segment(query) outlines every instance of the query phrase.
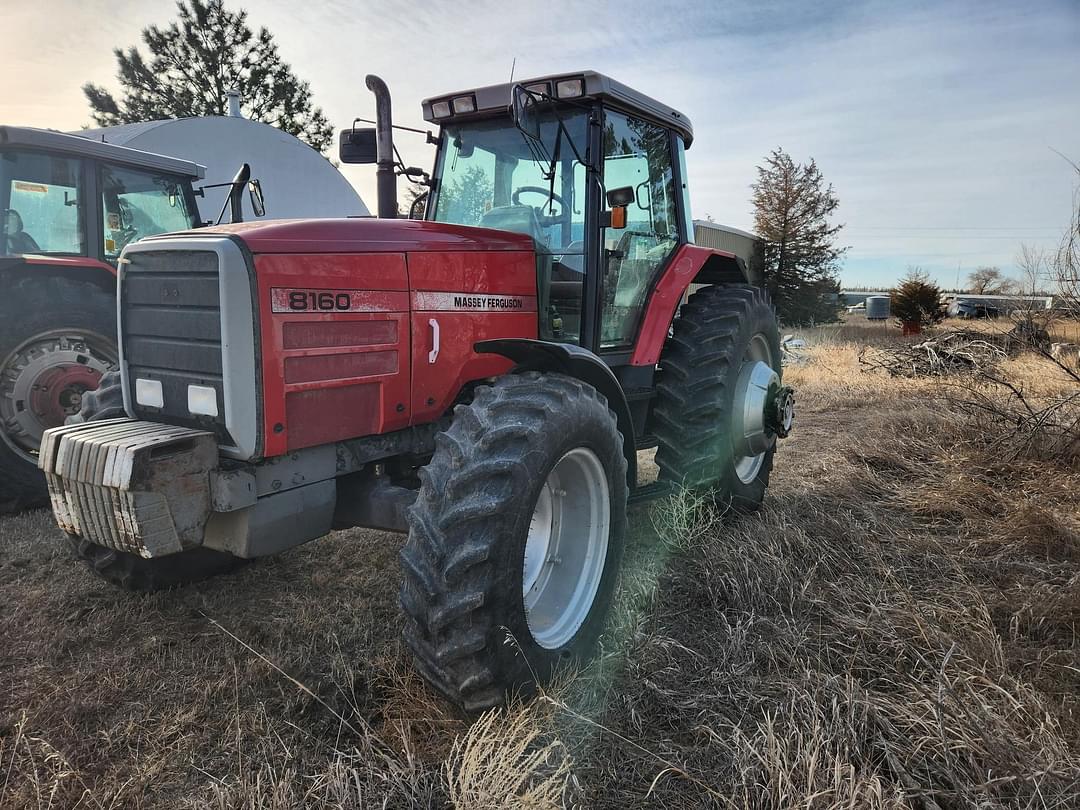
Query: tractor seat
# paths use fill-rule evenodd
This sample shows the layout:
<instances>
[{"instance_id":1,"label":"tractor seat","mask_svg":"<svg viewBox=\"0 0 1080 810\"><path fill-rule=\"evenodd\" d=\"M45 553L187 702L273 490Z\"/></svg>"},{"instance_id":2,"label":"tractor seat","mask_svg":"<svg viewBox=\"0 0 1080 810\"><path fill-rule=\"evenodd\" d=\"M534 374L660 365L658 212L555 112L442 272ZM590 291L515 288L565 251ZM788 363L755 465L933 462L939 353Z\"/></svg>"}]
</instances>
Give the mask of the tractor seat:
<instances>
[{"instance_id":1,"label":"tractor seat","mask_svg":"<svg viewBox=\"0 0 1080 810\"><path fill-rule=\"evenodd\" d=\"M494 207L485 212L477 224L482 227L515 232L531 236L541 247L547 243L535 207L524 205L509 205Z\"/></svg>"}]
</instances>

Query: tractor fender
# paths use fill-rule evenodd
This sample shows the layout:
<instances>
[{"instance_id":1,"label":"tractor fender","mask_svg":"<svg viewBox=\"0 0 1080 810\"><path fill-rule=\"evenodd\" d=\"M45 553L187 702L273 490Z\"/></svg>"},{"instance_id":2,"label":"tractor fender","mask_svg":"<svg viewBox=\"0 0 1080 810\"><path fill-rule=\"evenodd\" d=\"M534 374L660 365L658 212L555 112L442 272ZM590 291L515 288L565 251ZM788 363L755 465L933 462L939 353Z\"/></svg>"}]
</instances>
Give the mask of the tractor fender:
<instances>
[{"instance_id":1,"label":"tractor fender","mask_svg":"<svg viewBox=\"0 0 1080 810\"><path fill-rule=\"evenodd\" d=\"M518 370L559 372L588 383L605 397L617 420L617 426L623 437L623 448L627 463L627 481L632 490L636 484L636 444L632 416L623 388L610 368L595 354L584 348L570 344L523 338L503 338L477 342L474 346L475 352L499 354L515 362Z\"/></svg>"},{"instance_id":2,"label":"tractor fender","mask_svg":"<svg viewBox=\"0 0 1080 810\"><path fill-rule=\"evenodd\" d=\"M106 263L87 257L74 257L20 256L0 257L0 278L7 283L20 276L52 276L91 283L110 293L115 292L116 268Z\"/></svg>"},{"instance_id":3,"label":"tractor fender","mask_svg":"<svg viewBox=\"0 0 1080 810\"><path fill-rule=\"evenodd\" d=\"M631 366L653 366L658 362L672 322L685 293L692 284L749 283L745 261L730 252L685 243L676 251L658 277L651 291L630 360Z\"/></svg>"}]
</instances>

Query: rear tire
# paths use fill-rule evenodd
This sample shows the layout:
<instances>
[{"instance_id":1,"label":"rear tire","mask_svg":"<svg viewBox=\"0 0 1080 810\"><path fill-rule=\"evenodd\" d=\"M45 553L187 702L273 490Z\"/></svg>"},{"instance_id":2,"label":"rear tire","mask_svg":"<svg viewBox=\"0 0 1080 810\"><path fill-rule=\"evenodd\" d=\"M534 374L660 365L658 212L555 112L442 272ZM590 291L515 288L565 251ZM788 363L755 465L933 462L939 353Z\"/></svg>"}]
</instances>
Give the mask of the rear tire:
<instances>
[{"instance_id":1,"label":"rear tire","mask_svg":"<svg viewBox=\"0 0 1080 810\"><path fill-rule=\"evenodd\" d=\"M72 552L97 575L111 584L129 591L150 592L168 589L196 582L231 571L249 561L224 552L207 548L195 548L162 557L148 559L132 553L110 549L82 538L68 535L67 539ZM126 416L123 403L121 372L117 370L105 374L98 389L83 396L82 407L78 414L67 419L69 424L96 421Z\"/></svg>"},{"instance_id":2,"label":"rear tire","mask_svg":"<svg viewBox=\"0 0 1080 810\"><path fill-rule=\"evenodd\" d=\"M0 320L0 514L48 504L48 495L44 477L36 465L36 453L42 430L61 424L78 406L80 392L94 388L101 374L117 363L115 296L95 284L62 277L29 275L15 278L5 287L5 315Z\"/></svg>"},{"instance_id":3,"label":"rear tire","mask_svg":"<svg viewBox=\"0 0 1080 810\"><path fill-rule=\"evenodd\" d=\"M404 576L400 599L406 618L404 637L420 670L438 691L467 711L479 711L501 703L507 693L546 683L560 664L587 657L593 650L609 608L622 555L628 490L622 436L604 398L593 387L561 374L511 374L477 390L473 403L457 407L450 430L438 436L432 461L420 471L422 485L417 501L409 510L410 536L401 554Z\"/></svg>"},{"instance_id":4,"label":"rear tire","mask_svg":"<svg viewBox=\"0 0 1080 810\"><path fill-rule=\"evenodd\" d=\"M740 455L735 433L737 415L736 391L743 366L753 358L767 363L778 376L781 372L781 353L777 320L766 291L760 287L723 285L706 287L691 295L673 325L673 331L662 353L656 403L653 414L658 445L656 458L661 480L710 495L720 506L747 512L759 509L767 489L775 451L775 439L767 450L757 455Z\"/></svg>"}]
</instances>

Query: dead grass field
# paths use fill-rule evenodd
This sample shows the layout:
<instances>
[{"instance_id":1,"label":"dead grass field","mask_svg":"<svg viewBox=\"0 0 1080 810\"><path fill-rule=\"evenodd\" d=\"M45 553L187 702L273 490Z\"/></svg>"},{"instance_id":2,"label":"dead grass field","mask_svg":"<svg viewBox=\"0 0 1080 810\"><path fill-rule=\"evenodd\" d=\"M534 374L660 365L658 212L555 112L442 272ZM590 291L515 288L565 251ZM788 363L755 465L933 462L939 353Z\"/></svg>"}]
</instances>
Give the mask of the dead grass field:
<instances>
[{"instance_id":1,"label":"dead grass field","mask_svg":"<svg viewBox=\"0 0 1080 810\"><path fill-rule=\"evenodd\" d=\"M619 602L598 659L533 703L486 715L475 724L449 710L412 673L397 638L397 536L350 530L187 590L142 597L119 593L83 572L62 548L48 513L38 512L0 521L0 806L15 808L559 807L1080 807L1080 465L1076 457L1043 458L1033 449L1006 457L991 427L952 407L952 398L981 384L971 379L896 379L860 370L858 347L901 341L895 331L862 323L808 331L809 362L786 372L798 392L798 429L779 454L767 506L759 516L734 521L683 499L635 509ZM1025 355L1004 363L1004 371L1034 398L1061 396L1075 383L1043 359Z\"/></svg>"}]
</instances>

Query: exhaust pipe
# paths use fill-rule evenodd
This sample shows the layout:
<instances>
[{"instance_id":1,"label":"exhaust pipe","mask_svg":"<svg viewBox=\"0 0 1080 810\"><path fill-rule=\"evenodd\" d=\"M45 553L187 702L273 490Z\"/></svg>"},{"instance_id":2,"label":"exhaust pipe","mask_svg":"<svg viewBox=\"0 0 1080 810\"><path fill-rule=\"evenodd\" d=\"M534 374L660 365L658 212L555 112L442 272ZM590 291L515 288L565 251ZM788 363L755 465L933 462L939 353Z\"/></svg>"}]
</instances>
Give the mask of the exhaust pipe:
<instances>
[{"instance_id":1,"label":"exhaust pipe","mask_svg":"<svg viewBox=\"0 0 1080 810\"><path fill-rule=\"evenodd\" d=\"M366 76L366 87L374 93L376 99L377 213L379 218L397 218L396 180L392 130L392 119L390 94L386 84L380 77L372 74Z\"/></svg>"}]
</instances>

